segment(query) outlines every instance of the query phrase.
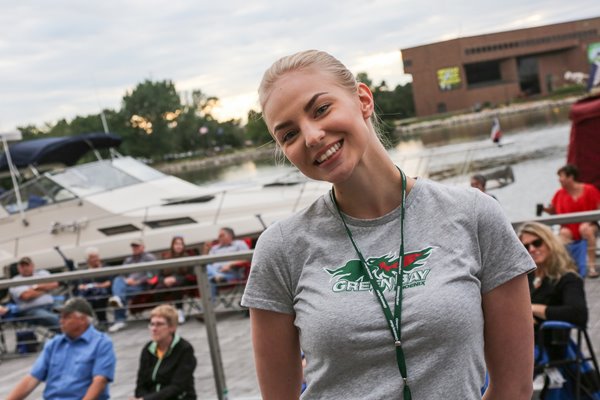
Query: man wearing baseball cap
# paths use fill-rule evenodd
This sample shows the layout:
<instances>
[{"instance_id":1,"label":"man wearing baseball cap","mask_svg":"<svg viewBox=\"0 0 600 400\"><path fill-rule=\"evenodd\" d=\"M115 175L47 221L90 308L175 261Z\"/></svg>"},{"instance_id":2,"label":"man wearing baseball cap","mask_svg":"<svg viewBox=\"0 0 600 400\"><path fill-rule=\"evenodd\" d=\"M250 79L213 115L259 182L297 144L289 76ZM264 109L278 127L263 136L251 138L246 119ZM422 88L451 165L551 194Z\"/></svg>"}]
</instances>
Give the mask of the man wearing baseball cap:
<instances>
[{"instance_id":1,"label":"man wearing baseball cap","mask_svg":"<svg viewBox=\"0 0 600 400\"><path fill-rule=\"evenodd\" d=\"M48 282L34 285L27 284L11 287L9 291L11 297L17 306L18 311L17 316L26 319L28 323L45 326L52 330L57 331L59 323L58 316L53 311L54 299L50 292L59 286L58 282ZM49 272L45 270L40 270L36 271L34 263L30 257L22 257L18 262L18 270L19 274L13 277L14 280L32 277L50 276Z\"/></svg>"},{"instance_id":2,"label":"man wearing baseball cap","mask_svg":"<svg viewBox=\"0 0 600 400\"><path fill-rule=\"evenodd\" d=\"M81 297L76 297L67 301L61 310L60 323L62 334L57 335L48 342L35 362L30 372L19 382L8 396L7 400L15 400L24 399L33 392L40 382L47 382L42 397L47 400L58 399L64 400L87 399L109 399L108 383L113 381L116 361L112 341L108 336L95 329L93 325L93 311L89 303Z\"/></svg>"},{"instance_id":3,"label":"man wearing baseball cap","mask_svg":"<svg viewBox=\"0 0 600 400\"><path fill-rule=\"evenodd\" d=\"M126 277L120 276L115 277L112 284L112 292L113 296L109 298L109 305L115 308L114 313L115 323L109 328L109 332L114 333L126 327L126 307L128 298L147 289L148 287L147 281L151 274L143 272L135 272L130 274ZM145 251L144 243L142 239L133 239L130 243L132 251L132 255L126 258L123 265L155 261L157 257Z\"/></svg>"}]
</instances>

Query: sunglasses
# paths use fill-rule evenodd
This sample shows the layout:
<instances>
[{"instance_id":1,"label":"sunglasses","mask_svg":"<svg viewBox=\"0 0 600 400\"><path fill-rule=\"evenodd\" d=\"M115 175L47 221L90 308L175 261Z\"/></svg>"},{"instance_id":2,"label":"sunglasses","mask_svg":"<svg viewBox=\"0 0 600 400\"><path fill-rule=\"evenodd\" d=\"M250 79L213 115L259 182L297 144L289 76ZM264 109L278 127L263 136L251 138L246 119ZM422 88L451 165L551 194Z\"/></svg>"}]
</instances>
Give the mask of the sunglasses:
<instances>
[{"instance_id":1,"label":"sunglasses","mask_svg":"<svg viewBox=\"0 0 600 400\"><path fill-rule=\"evenodd\" d=\"M525 249L529 251L531 246L533 245L534 248L538 248L542 246L544 242L543 241L540 237L539 239L533 240L532 242L528 243L523 243Z\"/></svg>"}]
</instances>

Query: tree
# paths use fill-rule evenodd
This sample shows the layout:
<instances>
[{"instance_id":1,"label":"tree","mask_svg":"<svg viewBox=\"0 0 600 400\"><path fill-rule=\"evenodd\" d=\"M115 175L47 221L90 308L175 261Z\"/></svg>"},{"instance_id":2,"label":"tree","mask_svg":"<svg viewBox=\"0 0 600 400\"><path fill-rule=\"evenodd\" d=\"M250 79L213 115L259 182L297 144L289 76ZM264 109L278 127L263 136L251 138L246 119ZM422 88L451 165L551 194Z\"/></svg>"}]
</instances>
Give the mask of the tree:
<instances>
[{"instance_id":1,"label":"tree","mask_svg":"<svg viewBox=\"0 0 600 400\"><path fill-rule=\"evenodd\" d=\"M271 142L273 140L269 132L265 122L262 117L262 113L252 110L248 111L248 119L247 123L245 127L245 137L256 145L260 145Z\"/></svg>"},{"instance_id":2,"label":"tree","mask_svg":"<svg viewBox=\"0 0 600 400\"><path fill-rule=\"evenodd\" d=\"M129 132L125 135L135 139L135 145L128 143L127 149L134 155L149 157L156 156L173 151L173 140L172 129L177 126L177 119L182 111L181 101L173 83L169 80L154 82L147 80L136 86L134 90L123 97L121 113L126 122Z\"/></svg>"}]
</instances>

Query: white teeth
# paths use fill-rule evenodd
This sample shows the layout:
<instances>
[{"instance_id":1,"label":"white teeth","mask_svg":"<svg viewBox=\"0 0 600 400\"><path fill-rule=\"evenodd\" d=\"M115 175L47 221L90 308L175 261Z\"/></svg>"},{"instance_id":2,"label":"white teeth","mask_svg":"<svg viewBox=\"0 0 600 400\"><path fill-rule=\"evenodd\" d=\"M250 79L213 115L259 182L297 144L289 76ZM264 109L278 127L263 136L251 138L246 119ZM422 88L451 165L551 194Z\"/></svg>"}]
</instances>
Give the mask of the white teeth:
<instances>
[{"instance_id":1,"label":"white teeth","mask_svg":"<svg viewBox=\"0 0 600 400\"><path fill-rule=\"evenodd\" d=\"M322 163L332 156L334 154L339 150L341 146L339 142L338 142L329 149L317 159L317 163Z\"/></svg>"}]
</instances>

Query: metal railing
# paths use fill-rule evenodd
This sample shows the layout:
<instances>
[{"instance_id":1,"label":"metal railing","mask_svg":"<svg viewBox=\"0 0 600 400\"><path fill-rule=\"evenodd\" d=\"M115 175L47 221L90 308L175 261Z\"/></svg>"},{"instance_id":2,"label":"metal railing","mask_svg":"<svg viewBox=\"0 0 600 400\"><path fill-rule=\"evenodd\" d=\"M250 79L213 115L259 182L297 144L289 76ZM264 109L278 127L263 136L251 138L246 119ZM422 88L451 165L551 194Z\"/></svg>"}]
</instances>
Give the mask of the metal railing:
<instances>
[{"instance_id":1,"label":"metal railing","mask_svg":"<svg viewBox=\"0 0 600 400\"><path fill-rule=\"evenodd\" d=\"M539 222L548 225L559 225L573 223L577 223L593 221L600 221L600 209L595 211L591 211L572 213L565 214L553 215L532 218L524 220L520 220L511 222L513 228L517 229L521 225L527 222Z\"/></svg>"},{"instance_id":2,"label":"metal railing","mask_svg":"<svg viewBox=\"0 0 600 400\"><path fill-rule=\"evenodd\" d=\"M201 302L204 314L204 321L206 329L214 375L216 391L219 400L225 399L228 393L216 326L216 317L210 293L210 286L205 265L216 262L242 260L250 260L253 254L252 250L220 255L206 255L157 261L76 271L56 273L41 277L37 277L0 280L0 289L17 286L53 282L63 282L96 277L121 275L144 271L154 271L166 268L173 268L193 266L197 279Z\"/></svg>"}]
</instances>

